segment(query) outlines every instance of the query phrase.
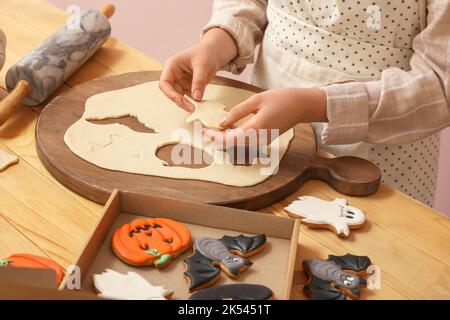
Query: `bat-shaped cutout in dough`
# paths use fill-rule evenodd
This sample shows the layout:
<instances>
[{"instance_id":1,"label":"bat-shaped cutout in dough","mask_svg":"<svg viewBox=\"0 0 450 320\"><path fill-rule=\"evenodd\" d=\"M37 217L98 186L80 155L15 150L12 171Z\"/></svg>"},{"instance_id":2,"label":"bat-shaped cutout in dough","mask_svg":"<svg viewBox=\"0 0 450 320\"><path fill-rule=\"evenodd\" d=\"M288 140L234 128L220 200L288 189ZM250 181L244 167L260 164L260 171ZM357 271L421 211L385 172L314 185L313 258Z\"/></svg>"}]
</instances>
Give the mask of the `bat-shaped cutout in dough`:
<instances>
[{"instance_id":1,"label":"bat-shaped cutout in dough","mask_svg":"<svg viewBox=\"0 0 450 320\"><path fill-rule=\"evenodd\" d=\"M328 260L314 259L310 259L303 261L303 268L308 277L308 282L304 287L304 291L309 298L313 300L344 300L348 297L355 299L359 299L360 295L360 288L367 286L367 280L362 277L367 269L371 264L370 258L363 256L357 256L349 254L342 256L336 256L330 255Z\"/></svg>"},{"instance_id":2,"label":"bat-shaped cutout in dough","mask_svg":"<svg viewBox=\"0 0 450 320\"><path fill-rule=\"evenodd\" d=\"M189 281L190 285L190 292L211 286L220 279L220 269L231 278L235 279L253 264L247 257L255 254L261 251L265 246L267 242L265 235L258 235L254 237L248 237L241 235L236 237L232 237L226 236L221 239L201 238L194 241L194 254L185 260L185 264L187 268L185 275Z\"/></svg>"},{"instance_id":3,"label":"bat-shaped cutout in dough","mask_svg":"<svg viewBox=\"0 0 450 320\"><path fill-rule=\"evenodd\" d=\"M350 229L358 229L364 224L366 219L364 212L354 207L348 205L346 199L336 199L333 201L327 201L311 196L302 196L284 209L293 217L300 217L303 223L313 228L323 228L331 230L339 236L349 237Z\"/></svg>"},{"instance_id":4,"label":"bat-shaped cutout in dough","mask_svg":"<svg viewBox=\"0 0 450 320\"><path fill-rule=\"evenodd\" d=\"M228 113L226 110L226 106L219 102L215 101L206 100L202 101L196 101L188 97L187 98L195 107L195 111L186 119L186 123L190 123L196 121L200 121L205 127L213 129L225 129L220 126L220 121L226 117L227 117Z\"/></svg>"}]
</instances>

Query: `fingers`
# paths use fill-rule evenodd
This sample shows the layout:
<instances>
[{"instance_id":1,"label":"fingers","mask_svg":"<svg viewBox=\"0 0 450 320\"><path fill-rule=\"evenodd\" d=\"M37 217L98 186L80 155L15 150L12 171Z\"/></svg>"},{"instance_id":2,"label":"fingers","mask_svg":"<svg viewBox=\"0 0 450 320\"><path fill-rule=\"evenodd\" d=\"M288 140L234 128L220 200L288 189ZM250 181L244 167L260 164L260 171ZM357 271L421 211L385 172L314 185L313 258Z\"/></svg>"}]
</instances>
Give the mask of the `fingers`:
<instances>
[{"instance_id":1,"label":"fingers","mask_svg":"<svg viewBox=\"0 0 450 320\"><path fill-rule=\"evenodd\" d=\"M233 108L232 108L227 117L220 122L220 126L225 127L230 127L243 118L249 115L258 111L259 107L258 101L256 96L255 96L251 98L238 105Z\"/></svg>"},{"instance_id":2,"label":"fingers","mask_svg":"<svg viewBox=\"0 0 450 320\"><path fill-rule=\"evenodd\" d=\"M192 90L191 94L194 99L198 100L202 100L206 85L207 85L207 73L203 67L201 66L194 66L193 71Z\"/></svg>"},{"instance_id":3,"label":"fingers","mask_svg":"<svg viewBox=\"0 0 450 320\"><path fill-rule=\"evenodd\" d=\"M172 62L169 62L162 73L160 79L159 88L167 97L173 101L180 107L188 112L194 112L194 106L188 101L184 97L184 91L183 87L176 82L174 74L175 72L175 67Z\"/></svg>"}]
</instances>

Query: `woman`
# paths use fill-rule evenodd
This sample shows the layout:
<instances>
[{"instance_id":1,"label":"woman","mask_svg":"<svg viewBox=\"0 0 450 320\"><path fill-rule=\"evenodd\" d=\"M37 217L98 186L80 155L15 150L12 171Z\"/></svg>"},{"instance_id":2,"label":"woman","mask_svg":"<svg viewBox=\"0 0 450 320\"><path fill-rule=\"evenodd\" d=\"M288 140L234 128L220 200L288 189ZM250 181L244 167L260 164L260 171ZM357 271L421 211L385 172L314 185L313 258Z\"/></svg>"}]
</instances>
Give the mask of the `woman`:
<instances>
[{"instance_id":1,"label":"woman","mask_svg":"<svg viewBox=\"0 0 450 320\"><path fill-rule=\"evenodd\" d=\"M450 72L450 2L446 0L403 0L399 1L375 0L350 1L346 0L216 0L211 21L205 28L200 42L170 59L166 65L161 77L161 90L181 107L192 112L192 107L182 95L187 92L196 99L201 99L206 85L220 68L238 74L253 60L256 46L261 44L251 83L268 90L235 107L221 125L230 127L238 120L250 114L255 114L241 128L246 129L279 129L283 132L297 124L313 122L320 147L336 155L357 155L371 160L382 168L384 182L429 205L433 203L436 184L439 138L436 133L450 124L449 100L450 86L448 81ZM208 130L207 134L214 138L223 138L224 133Z\"/></svg>"}]
</instances>

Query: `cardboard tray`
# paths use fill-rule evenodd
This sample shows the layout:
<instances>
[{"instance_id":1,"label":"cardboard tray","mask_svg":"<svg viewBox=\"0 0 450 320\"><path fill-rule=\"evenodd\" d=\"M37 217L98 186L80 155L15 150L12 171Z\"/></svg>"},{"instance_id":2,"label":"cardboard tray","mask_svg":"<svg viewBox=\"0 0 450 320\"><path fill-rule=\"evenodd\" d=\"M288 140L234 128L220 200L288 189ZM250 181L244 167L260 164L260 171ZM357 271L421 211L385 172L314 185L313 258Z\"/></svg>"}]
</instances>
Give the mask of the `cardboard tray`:
<instances>
[{"instance_id":1,"label":"cardboard tray","mask_svg":"<svg viewBox=\"0 0 450 320\"><path fill-rule=\"evenodd\" d=\"M184 276L185 266L183 261L193 253L191 249L177 257L164 270L151 267L133 267L126 264L116 257L111 248L111 237L116 228L137 218L148 217L163 217L173 219L185 224L191 232L193 239L204 237L221 238L224 234L233 236L243 234L248 236L265 233L268 239L268 245L262 252L250 258L255 263L236 280L229 279L222 271L220 279L215 285L243 282L267 285L274 293L273 299L289 299L291 291L298 240L300 221L293 219L279 217L267 214L157 197L138 195L133 195L114 190L95 228L75 263L81 270L81 289L72 295L65 285L70 280L67 274L56 295L49 295L48 290L41 295L36 288L36 298L43 297L70 299L77 299L81 297L95 297L95 289L93 285L92 276L108 269L123 273L130 271L138 273L154 285L162 285L175 291L171 299L186 299L190 296L188 282ZM22 279L19 284L37 284L34 279L48 279L40 282L52 282L45 285L41 283L37 285L42 289L54 288L54 278L48 275L49 270L8 268L0 273L0 279ZM27 297L33 296L28 289ZM0 293L0 298L8 297ZM20 289L16 290L20 296Z\"/></svg>"}]
</instances>

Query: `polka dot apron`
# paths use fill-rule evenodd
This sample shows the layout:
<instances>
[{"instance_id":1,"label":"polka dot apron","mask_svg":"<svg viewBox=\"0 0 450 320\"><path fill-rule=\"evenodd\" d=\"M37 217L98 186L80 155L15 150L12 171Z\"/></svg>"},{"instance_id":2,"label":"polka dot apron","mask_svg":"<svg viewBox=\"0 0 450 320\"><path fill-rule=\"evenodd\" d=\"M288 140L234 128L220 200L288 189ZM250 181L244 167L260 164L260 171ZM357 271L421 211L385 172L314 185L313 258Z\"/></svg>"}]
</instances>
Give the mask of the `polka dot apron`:
<instances>
[{"instance_id":1,"label":"polka dot apron","mask_svg":"<svg viewBox=\"0 0 450 320\"><path fill-rule=\"evenodd\" d=\"M371 81L379 79L383 70L392 67L409 70L409 62L413 53L412 40L423 28L424 0L286 0L269 0L267 9L268 23L252 78L255 85L268 89L297 86L312 87L347 81ZM383 182L430 206L433 204L436 186L439 149L439 134L421 141L405 145L373 145L363 142L349 145L327 146L318 138L318 146L336 156L351 155L363 157L377 164L383 170ZM316 136L320 138L325 124L313 124Z\"/></svg>"}]
</instances>

